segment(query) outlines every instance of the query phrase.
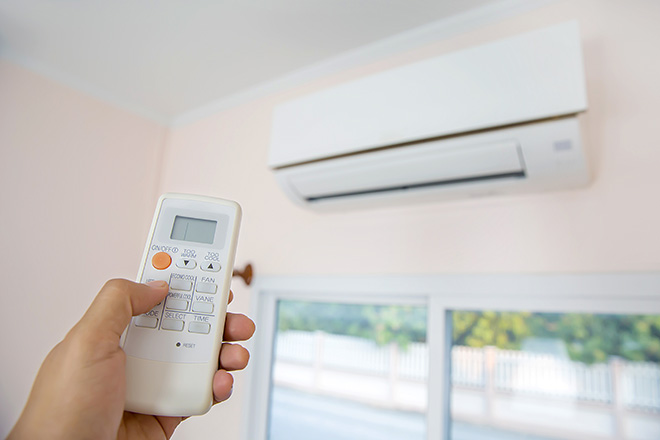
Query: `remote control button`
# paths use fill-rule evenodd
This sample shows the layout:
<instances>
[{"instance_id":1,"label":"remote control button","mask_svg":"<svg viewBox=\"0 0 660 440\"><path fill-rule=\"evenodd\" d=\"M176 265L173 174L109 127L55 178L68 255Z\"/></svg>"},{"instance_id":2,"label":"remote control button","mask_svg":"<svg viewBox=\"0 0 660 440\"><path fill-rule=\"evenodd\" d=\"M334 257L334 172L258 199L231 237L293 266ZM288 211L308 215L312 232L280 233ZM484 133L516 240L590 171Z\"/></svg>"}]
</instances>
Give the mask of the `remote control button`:
<instances>
[{"instance_id":1,"label":"remote control button","mask_svg":"<svg viewBox=\"0 0 660 440\"><path fill-rule=\"evenodd\" d=\"M213 283L210 283L198 282L196 287L196 291L200 293L202 293L215 294L217 290L217 285Z\"/></svg>"},{"instance_id":2,"label":"remote control button","mask_svg":"<svg viewBox=\"0 0 660 440\"><path fill-rule=\"evenodd\" d=\"M221 267L219 262L204 262L201 266L202 270L211 272L215 272L219 271Z\"/></svg>"},{"instance_id":3,"label":"remote control button","mask_svg":"<svg viewBox=\"0 0 660 440\"><path fill-rule=\"evenodd\" d=\"M152 258L152 266L158 270L163 270L168 268L171 264L172 260L170 255L165 252L157 252Z\"/></svg>"},{"instance_id":4,"label":"remote control button","mask_svg":"<svg viewBox=\"0 0 660 440\"><path fill-rule=\"evenodd\" d=\"M158 318L148 316L144 316L142 315L135 318L135 325L139 327L152 328L156 328L158 322Z\"/></svg>"},{"instance_id":5,"label":"remote control button","mask_svg":"<svg viewBox=\"0 0 660 440\"><path fill-rule=\"evenodd\" d=\"M166 308L171 309L184 311L188 309L188 301L184 300L169 298L166 304Z\"/></svg>"},{"instance_id":6,"label":"remote control button","mask_svg":"<svg viewBox=\"0 0 660 440\"><path fill-rule=\"evenodd\" d=\"M189 332L194 333L208 334L210 331L210 324L206 323L198 322L190 322L189 327Z\"/></svg>"},{"instance_id":7,"label":"remote control button","mask_svg":"<svg viewBox=\"0 0 660 440\"><path fill-rule=\"evenodd\" d=\"M170 283L170 289L179 290L190 291L192 288L192 281L188 280L177 279L173 279Z\"/></svg>"},{"instance_id":8,"label":"remote control button","mask_svg":"<svg viewBox=\"0 0 660 440\"><path fill-rule=\"evenodd\" d=\"M195 312L208 313L212 313L213 311L214 306L212 303L204 302L194 302L193 304L192 311Z\"/></svg>"},{"instance_id":9,"label":"remote control button","mask_svg":"<svg viewBox=\"0 0 660 440\"><path fill-rule=\"evenodd\" d=\"M194 269L197 265L195 260L191 259L183 258L177 260L176 266L180 268L190 269Z\"/></svg>"},{"instance_id":10,"label":"remote control button","mask_svg":"<svg viewBox=\"0 0 660 440\"><path fill-rule=\"evenodd\" d=\"M163 319L161 327L162 329L178 331L182 331L184 326L184 322L182 320L168 319Z\"/></svg>"}]
</instances>

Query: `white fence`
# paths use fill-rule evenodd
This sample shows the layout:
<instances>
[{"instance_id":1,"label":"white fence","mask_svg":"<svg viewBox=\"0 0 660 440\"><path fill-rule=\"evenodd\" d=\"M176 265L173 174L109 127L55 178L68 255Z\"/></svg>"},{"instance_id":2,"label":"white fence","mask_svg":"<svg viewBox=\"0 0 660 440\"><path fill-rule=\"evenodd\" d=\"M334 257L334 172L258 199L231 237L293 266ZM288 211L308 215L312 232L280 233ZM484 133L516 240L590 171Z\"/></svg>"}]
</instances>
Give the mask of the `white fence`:
<instances>
[{"instance_id":1,"label":"white fence","mask_svg":"<svg viewBox=\"0 0 660 440\"><path fill-rule=\"evenodd\" d=\"M500 350L493 347L479 348L457 346L452 348L452 385L485 391L544 397L554 397L619 406L627 409L660 412L660 365L646 362L632 362L615 359L606 364L588 365L551 356L518 351ZM276 360L312 366L317 369L330 369L388 377L392 380L425 381L428 374L428 351L425 343L412 343L404 350L393 344L379 346L369 339L315 332L287 331L279 333L276 342Z\"/></svg>"}]
</instances>

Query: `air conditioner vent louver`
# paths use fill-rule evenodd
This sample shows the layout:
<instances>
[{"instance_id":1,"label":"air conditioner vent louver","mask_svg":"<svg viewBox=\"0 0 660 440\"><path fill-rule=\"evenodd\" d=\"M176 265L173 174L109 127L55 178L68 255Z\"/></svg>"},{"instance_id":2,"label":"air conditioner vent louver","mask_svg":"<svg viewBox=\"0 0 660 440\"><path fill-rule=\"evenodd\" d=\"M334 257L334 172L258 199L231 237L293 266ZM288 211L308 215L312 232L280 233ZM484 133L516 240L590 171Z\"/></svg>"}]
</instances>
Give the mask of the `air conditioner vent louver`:
<instances>
[{"instance_id":1,"label":"air conditioner vent louver","mask_svg":"<svg viewBox=\"0 0 660 440\"><path fill-rule=\"evenodd\" d=\"M381 193L401 192L409 190L447 186L470 183L485 182L493 180L508 179L517 179L526 177L524 171L517 172L489 175L469 177L447 180L419 183L402 186L397 186L358 191L347 193L330 194L306 197L306 201L311 202L315 202L332 199Z\"/></svg>"},{"instance_id":2,"label":"air conditioner vent louver","mask_svg":"<svg viewBox=\"0 0 660 440\"><path fill-rule=\"evenodd\" d=\"M289 183L303 197L310 202L332 198L417 189L445 185L491 180L498 178L525 176L524 167L520 150L515 140L479 145L448 146L442 141L431 141L402 149L383 150L333 160L327 163L308 163L309 171L305 172L303 167L291 171Z\"/></svg>"}]
</instances>

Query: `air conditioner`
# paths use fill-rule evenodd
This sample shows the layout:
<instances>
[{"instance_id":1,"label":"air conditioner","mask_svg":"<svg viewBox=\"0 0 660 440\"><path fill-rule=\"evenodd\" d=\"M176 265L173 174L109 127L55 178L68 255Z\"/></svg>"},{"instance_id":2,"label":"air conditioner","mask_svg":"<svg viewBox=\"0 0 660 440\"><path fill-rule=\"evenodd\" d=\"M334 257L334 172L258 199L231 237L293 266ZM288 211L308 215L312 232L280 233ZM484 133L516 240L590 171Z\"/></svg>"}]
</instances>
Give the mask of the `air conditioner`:
<instances>
[{"instance_id":1,"label":"air conditioner","mask_svg":"<svg viewBox=\"0 0 660 440\"><path fill-rule=\"evenodd\" d=\"M573 21L396 68L332 87L279 105L274 110L269 162L281 187L292 200L307 207L360 206L410 200L434 200L492 194L566 189L586 185L589 180L577 117L587 106L578 24Z\"/></svg>"}]
</instances>

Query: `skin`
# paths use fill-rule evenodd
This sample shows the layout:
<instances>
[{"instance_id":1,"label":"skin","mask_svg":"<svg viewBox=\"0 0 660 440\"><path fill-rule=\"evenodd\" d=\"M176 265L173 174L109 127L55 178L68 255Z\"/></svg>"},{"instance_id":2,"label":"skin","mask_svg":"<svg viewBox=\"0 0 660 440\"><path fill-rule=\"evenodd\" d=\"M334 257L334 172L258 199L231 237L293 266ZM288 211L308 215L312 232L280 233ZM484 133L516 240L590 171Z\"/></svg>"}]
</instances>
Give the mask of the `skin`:
<instances>
[{"instance_id":1,"label":"skin","mask_svg":"<svg viewBox=\"0 0 660 440\"><path fill-rule=\"evenodd\" d=\"M26 405L8 440L33 439L169 439L183 418L146 415L124 411L125 386L125 354L119 345L120 336L132 317L146 312L166 297L169 288L165 282L139 284L126 280L112 280L105 284L83 317L47 356L38 373ZM229 372L246 368L249 358L248 350L239 345L229 343L249 339L255 331L254 323L244 315L228 313L225 326L224 339L219 358L219 368L213 379L213 390L216 404L230 398L234 379ZM234 296L230 293L230 303Z\"/></svg>"}]
</instances>

